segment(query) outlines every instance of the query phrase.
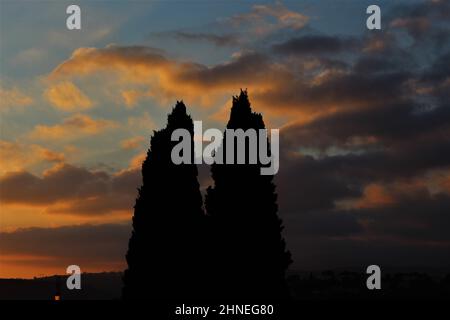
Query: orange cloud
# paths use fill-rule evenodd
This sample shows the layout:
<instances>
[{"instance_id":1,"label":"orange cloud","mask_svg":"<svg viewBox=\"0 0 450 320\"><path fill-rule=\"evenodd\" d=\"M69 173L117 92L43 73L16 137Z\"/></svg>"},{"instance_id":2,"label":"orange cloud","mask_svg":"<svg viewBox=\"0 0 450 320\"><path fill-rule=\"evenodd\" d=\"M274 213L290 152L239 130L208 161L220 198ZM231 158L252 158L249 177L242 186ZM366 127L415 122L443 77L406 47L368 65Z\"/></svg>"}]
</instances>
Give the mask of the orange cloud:
<instances>
[{"instance_id":1,"label":"orange cloud","mask_svg":"<svg viewBox=\"0 0 450 320\"><path fill-rule=\"evenodd\" d=\"M56 152L36 144L27 145L22 143L12 142L4 140L0 140L0 175L10 171L17 171L22 170L43 162L61 162L65 160L64 153Z\"/></svg>"},{"instance_id":2,"label":"orange cloud","mask_svg":"<svg viewBox=\"0 0 450 320\"><path fill-rule=\"evenodd\" d=\"M138 148L145 139L143 136L138 136L134 137L127 139L121 141L121 146L122 148L127 150L131 149L135 149Z\"/></svg>"},{"instance_id":3,"label":"orange cloud","mask_svg":"<svg viewBox=\"0 0 450 320\"><path fill-rule=\"evenodd\" d=\"M46 90L45 95L48 100L58 109L71 112L76 111L85 110L91 108L93 104L91 100L78 88L71 82L67 81L63 81L53 86Z\"/></svg>"},{"instance_id":4,"label":"orange cloud","mask_svg":"<svg viewBox=\"0 0 450 320\"><path fill-rule=\"evenodd\" d=\"M370 209L377 208L394 207L399 204L406 201L413 201L420 198L425 194L431 197L444 194L450 194L450 185L449 187L450 176L448 171L436 170L438 171L431 171L422 176L418 176L410 179L403 179L387 183L370 183L365 186L361 197L354 199L346 199L336 202L337 208L352 209Z\"/></svg>"},{"instance_id":5,"label":"orange cloud","mask_svg":"<svg viewBox=\"0 0 450 320\"><path fill-rule=\"evenodd\" d=\"M16 87L9 89L4 88L0 86L0 111L7 110L19 107L29 106L33 103L33 99L25 94L20 90Z\"/></svg>"},{"instance_id":6,"label":"orange cloud","mask_svg":"<svg viewBox=\"0 0 450 320\"><path fill-rule=\"evenodd\" d=\"M413 31L413 33L424 32L430 28L431 24L428 18L426 17L408 17L406 18L397 18L392 21L391 20L390 26L396 28L404 28L410 31Z\"/></svg>"},{"instance_id":7,"label":"orange cloud","mask_svg":"<svg viewBox=\"0 0 450 320\"><path fill-rule=\"evenodd\" d=\"M29 135L31 139L46 140L72 140L88 136L95 135L110 129L116 128L119 126L117 122L101 119L97 120L93 119L86 115L81 114L77 114L63 120L63 123L50 126L44 125L37 125Z\"/></svg>"},{"instance_id":8,"label":"orange cloud","mask_svg":"<svg viewBox=\"0 0 450 320\"><path fill-rule=\"evenodd\" d=\"M0 219L1 221L0 230L4 232L8 232L23 228L32 226L37 227L57 227L67 225L85 223L97 224L104 223L117 223L128 222L132 214L132 206L126 210L116 210L106 215L97 215L79 214L76 212L72 214L48 214L58 210L58 208L69 209L70 202L65 203L62 201L54 205L40 205L24 203L0 203Z\"/></svg>"},{"instance_id":9,"label":"orange cloud","mask_svg":"<svg viewBox=\"0 0 450 320\"><path fill-rule=\"evenodd\" d=\"M136 117L134 116L128 117L127 122L128 126L130 129L134 129L143 130L147 132L150 132L156 128L156 126L153 120L149 114L148 112L145 112L141 115Z\"/></svg>"},{"instance_id":10,"label":"orange cloud","mask_svg":"<svg viewBox=\"0 0 450 320\"><path fill-rule=\"evenodd\" d=\"M371 208L382 207L391 205L395 203L395 199L387 189L383 186L375 183L371 183L365 187L362 198L357 201L354 205L354 207L360 209L367 208Z\"/></svg>"},{"instance_id":11,"label":"orange cloud","mask_svg":"<svg viewBox=\"0 0 450 320\"><path fill-rule=\"evenodd\" d=\"M140 171L143 162L146 158L147 156L147 152L142 152L133 157L130 161L129 168L130 166L130 170L137 169L139 169Z\"/></svg>"},{"instance_id":12,"label":"orange cloud","mask_svg":"<svg viewBox=\"0 0 450 320\"><path fill-rule=\"evenodd\" d=\"M130 108L142 97L153 97L162 103L166 103L180 97L194 104L198 103L204 106L212 106L218 96L235 93L238 88L254 88L254 92L272 87L271 81L280 81L286 77L282 67L271 64L263 56L256 54L241 55L228 62L211 67L191 62L180 62L166 58L160 51L146 47L127 47L109 46L103 49L89 48L80 48L74 51L71 57L53 70L48 79L53 80L91 75L93 74L112 73L118 81L129 86L134 84L140 87L145 84L149 89L145 91L140 91L131 89L122 91L120 96ZM204 94L207 89L209 94Z\"/></svg>"},{"instance_id":13,"label":"orange cloud","mask_svg":"<svg viewBox=\"0 0 450 320\"><path fill-rule=\"evenodd\" d=\"M400 76L358 74L340 63L333 63L325 59L314 58L277 60L268 55L251 52L244 52L234 55L229 61L210 66L192 62L182 62L167 57L159 50L147 47L130 47L108 46L104 48L80 48L74 51L71 57L55 68L49 76L50 81L95 76L105 78L105 84L116 88L125 86L126 90L119 90L119 99L123 101L127 107L133 107L141 98L152 98L163 104L172 103L174 99L184 99L187 104L208 107L216 106L217 101L221 101L237 92L241 88L248 89L255 107L271 116L296 117L305 122L325 115L331 112L359 109L401 98L404 79Z\"/></svg>"},{"instance_id":14,"label":"orange cloud","mask_svg":"<svg viewBox=\"0 0 450 320\"><path fill-rule=\"evenodd\" d=\"M282 3L278 2L272 5L253 5L251 12L242 14L236 15L227 20L233 27L247 27L251 33L260 36L264 36L268 34L284 28L289 29L298 30L303 28L308 23L309 19L307 16L294 11L287 9Z\"/></svg>"},{"instance_id":15,"label":"orange cloud","mask_svg":"<svg viewBox=\"0 0 450 320\"><path fill-rule=\"evenodd\" d=\"M150 96L148 92L146 92L135 90L123 90L121 93L124 102L127 108L133 108L140 99Z\"/></svg>"}]
</instances>

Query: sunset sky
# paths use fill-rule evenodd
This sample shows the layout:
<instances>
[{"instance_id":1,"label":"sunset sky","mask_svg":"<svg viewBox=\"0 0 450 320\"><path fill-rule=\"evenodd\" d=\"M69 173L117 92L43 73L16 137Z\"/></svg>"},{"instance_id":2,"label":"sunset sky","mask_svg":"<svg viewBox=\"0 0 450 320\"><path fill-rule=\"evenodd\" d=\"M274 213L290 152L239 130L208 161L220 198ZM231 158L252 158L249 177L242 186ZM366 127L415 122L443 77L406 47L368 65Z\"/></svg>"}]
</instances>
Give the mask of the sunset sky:
<instances>
[{"instance_id":1,"label":"sunset sky","mask_svg":"<svg viewBox=\"0 0 450 320\"><path fill-rule=\"evenodd\" d=\"M64 273L67 265L76 264L84 271L124 270L133 206L141 180L140 166L148 147L151 134L165 125L167 114L178 100L183 100L194 120L202 120L204 128L225 128L232 96L247 87L253 109L263 114L267 126L281 129L280 170L276 177L280 216L284 221L287 246L293 255L293 268L302 270L353 267L364 269L370 264L398 267L423 267L444 268L450 266L450 60L450 1L376 1L382 11L382 31L366 29L366 9L373 1L162 1L77 1L81 8L82 30L66 30L66 7L73 2L57 1L0 1L0 277L27 277ZM200 182L205 189L211 182L207 168L200 168Z\"/></svg>"}]
</instances>

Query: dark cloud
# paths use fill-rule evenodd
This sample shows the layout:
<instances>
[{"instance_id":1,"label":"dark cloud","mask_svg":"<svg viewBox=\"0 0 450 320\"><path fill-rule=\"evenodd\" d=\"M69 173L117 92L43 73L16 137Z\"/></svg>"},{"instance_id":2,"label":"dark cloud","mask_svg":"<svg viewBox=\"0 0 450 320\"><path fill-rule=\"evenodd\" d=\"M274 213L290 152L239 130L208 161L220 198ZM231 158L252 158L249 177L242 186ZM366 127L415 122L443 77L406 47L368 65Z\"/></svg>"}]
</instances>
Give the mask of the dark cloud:
<instances>
[{"instance_id":1,"label":"dark cloud","mask_svg":"<svg viewBox=\"0 0 450 320\"><path fill-rule=\"evenodd\" d=\"M304 236L300 234L287 233L287 244L295 244L294 250L294 264L292 268L303 270L320 270L336 268L349 269L356 269L364 273L368 265L376 264L386 271L391 267L395 267L403 271L408 270L415 272L424 268L439 268L446 272L450 263L450 255L448 255L450 246L446 245L438 245L426 243L416 243L397 241L390 239L373 239L373 240L353 238L341 238L319 237Z\"/></svg>"},{"instance_id":2,"label":"dark cloud","mask_svg":"<svg viewBox=\"0 0 450 320\"><path fill-rule=\"evenodd\" d=\"M391 70L395 70L399 68L398 61L393 61L384 57L369 55L367 55L360 58L355 64L354 68L354 72L358 74L374 74L383 72L387 72Z\"/></svg>"},{"instance_id":3,"label":"dark cloud","mask_svg":"<svg viewBox=\"0 0 450 320\"><path fill-rule=\"evenodd\" d=\"M403 103L391 105L387 104L371 108L364 108L327 115L313 122L302 125L292 125L284 129L284 138L288 140L296 140L298 145L308 147L325 148L332 145L343 146L351 143L351 138L360 137L373 137L384 145L391 146L397 144L401 148L403 144L408 144L408 139L415 138L431 139L426 135L432 135L438 140L440 135L450 129L450 107L445 105L429 109L421 109L422 105L411 102L408 104Z\"/></svg>"},{"instance_id":4,"label":"dark cloud","mask_svg":"<svg viewBox=\"0 0 450 320\"><path fill-rule=\"evenodd\" d=\"M272 48L275 53L294 55L307 55L330 54L338 54L344 52L353 51L361 47L361 43L358 39L324 35L306 35L304 36L290 39L283 43L273 45Z\"/></svg>"},{"instance_id":5,"label":"dark cloud","mask_svg":"<svg viewBox=\"0 0 450 320\"><path fill-rule=\"evenodd\" d=\"M428 61L424 60L424 52L416 43L427 44L429 40L417 36L415 45L409 47L393 33L380 37L368 37L362 40L361 50L344 51L355 55L353 62L343 57L346 65L311 87L304 74L280 89L261 94L275 106L277 101L302 109L306 103L313 110L327 110L329 105L335 107L306 123L291 124L281 131L281 163L277 181L280 211L286 226L285 233L290 249L293 253L295 267L308 268L363 266L374 263L401 266L441 266L450 264L447 253L450 248L448 232L450 226L449 191L441 189L432 191L430 186L439 184L429 173L437 170L448 177L450 166L450 106L448 102L448 50L443 46L433 46ZM308 50L304 51L297 38L281 51L279 46L277 53L308 55ZM338 37L332 46L313 49L322 54L334 52L343 53ZM367 187L376 184L383 194L366 194ZM433 37L437 34L435 24L431 22L426 33ZM344 204L350 204L351 209L344 209Z\"/></svg>"},{"instance_id":6,"label":"dark cloud","mask_svg":"<svg viewBox=\"0 0 450 320\"><path fill-rule=\"evenodd\" d=\"M31 228L21 229L11 232L0 232L0 250L3 255L21 255L40 256L45 258L49 258L48 261L35 261L37 263L61 264L65 266L72 264L77 264L83 269L84 266L94 266L98 265L103 266L108 269L109 266L123 265L128 241L131 231L131 226L124 224L106 224L102 225L89 225L67 226L52 228Z\"/></svg>"},{"instance_id":7,"label":"dark cloud","mask_svg":"<svg viewBox=\"0 0 450 320\"><path fill-rule=\"evenodd\" d=\"M431 242L448 246L450 248L450 213L450 195L442 193L431 195L424 187L414 191L415 192L396 194L393 195L396 202L391 205L380 208L366 209L355 210L353 214L361 219L365 219L369 221L367 228L369 232L378 236L391 237L399 239L403 239L412 242Z\"/></svg>"},{"instance_id":8,"label":"dark cloud","mask_svg":"<svg viewBox=\"0 0 450 320\"><path fill-rule=\"evenodd\" d=\"M179 81L196 84L205 88L226 87L233 83L236 85L236 81L243 84L250 83L262 84L267 81L269 81L277 73L281 78L282 74L273 69L273 66L269 58L263 54L251 52L249 53L245 53L234 59L228 63L220 64L210 67L199 65L180 75ZM239 75L238 79L235 75Z\"/></svg>"},{"instance_id":9,"label":"dark cloud","mask_svg":"<svg viewBox=\"0 0 450 320\"><path fill-rule=\"evenodd\" d=\"M448 79L450 72L450 64L447 62L450 61L450 51L443 53L435 59L430 67L426 69L421 76L420 80L426 84L431 84L429 85L437 86Z\"/></svg>"},{"instance_id":10,"label":"dark cloud","mask_svg":"<svg viewBox=\"0 0 450 320\"><path fill-rule=\"evenodd\" d=\"M334 202L340 198L355 197L361 195L361 190L355 189L349 182L339 167L334 162L335 159L329 158L318 160L308 156L296 156L292 158L282 158L280 162L280 170L276 178L280 209L282 213L290 214L292 213L301 214L305 212L316 211L323 212L334 209Z\"/></svg>"},{"instance_id":11,"label":"dark cloud","mask_svg":"<svg viewBox=\"0 0 450 320\"><path fill-rule=\"evenodd\" d=\"M267 90L256 94L255 97L258 101L264 101L265 104L277 106L281 109L288 109L292 111L306 111L313 114L318 113L325 113L338 106L340 112L347 109L364 108L374 105L381 105L390 101L392 103L404 97L406 93L406 85L410 79L407 72L397 72L369 74L352 72L337 72L335 73L331 70L330 74L326 75L316 83L299 78L287 78L272 90Z\"/></svg>"},{"instance_id":12,"label":"dark cloud","mask_svg":"<svg viewBox=\"0 0 450 320\"><path fill-rule=\"evenodd\" d=\"M312 269L359 267L363 269L368 265L375 263L384 266L391 266L416 268L420 266L428 266L441 267L449 265L448 252L450 248L450 240L448 232L450 225L449 195L443 193L432 195L424 187L417 187L413 191L400 189L395 192L390 190L388 194L393 197L394 203L387 205L376 202L379 206L370 208L355 208L351 210L338 209L333 205L333 201L350 197L358 197L364 182L352 175L351 171L325 165L330 159L317 160L309 159L309 162L315 162L316 176L305 174L312 166L305 166L299 175L288 172L281 176L278 184L280 212L284 220L286 239L295 259L293 268ZM321 183L323 188L319 189L310 183ZM281 193L290 185L291 193ZM351 167L351 163L346 162L347 168ZM310 198L317 199L313 203ZM322 164L325 170L320 170ZM311 190L306 194L304 190Z\"/></svg>"},{"instance_id":13,"label":"dark cloud","mask_svg":"<svg viewBox=\"0 0 450 320\"><path fill-rule=\"evenodd\" d=\"M450 3L445 0L440 1L423 1L412 4L399 4L389 14L388 20L390 20L389 26L393 31L404 30L413 40L413 46L417 49L430 54L435 53L435 50L449 48L450 32L449 24L450 18Z\"/></svg>"},{"instance_id":14,"label":"dark cloud","mask_svg":"<svg viewBox=\"0 0 450 320\"><path fill-rule=\"evenodd\" d=\"M4 204L24 204L40 206L49 206L48 212L57 213L84 214L88 215L105 214L120 210L131 210L137 193L137 188L140 184L140 170L128 170L112 175L102 171L90 171L84 168L63 164L49 170L41 178L28 172L12 172L0 177L0 184L2 188L0 199Z\"/></svg>"},{"instance_id":15,"label":"dark cloud","mask_svg":"<svg viewBox=\"0 0 450 320\"><path fill-rule=\"evenodd\" d=\"M324 236L329 237L346 237L360 234L364 231L363 227L355 216L346 212L333 212L324 210L326 211L310 211L302 213L287 215L284 218L284 222L288 229L289 233L298 234L305 236L313 236L320 237Z\"/></svg>"},{"instance_id":16,"label":"dark cloud","mask_svg":"<svg viewBox=\"0 0 450 320\"><path fill-rule=\"evenodd\" d=\"M218 34L198 32L173 31L172 31L170 32L159 33L158 36L171 37L179 40L190 41L198 41L207 42L213 44L217 46L235 46L239 45L239 39L238 35L234 34Z\"/></svg>"}]
</instances>

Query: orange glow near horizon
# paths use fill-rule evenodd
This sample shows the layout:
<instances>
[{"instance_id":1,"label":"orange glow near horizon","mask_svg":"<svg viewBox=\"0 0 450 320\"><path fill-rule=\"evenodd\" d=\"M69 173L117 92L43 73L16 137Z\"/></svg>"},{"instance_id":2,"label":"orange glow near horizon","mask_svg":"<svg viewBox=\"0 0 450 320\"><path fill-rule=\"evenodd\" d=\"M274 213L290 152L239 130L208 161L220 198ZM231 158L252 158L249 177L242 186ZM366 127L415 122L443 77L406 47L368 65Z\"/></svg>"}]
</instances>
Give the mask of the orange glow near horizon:
<instances>
[{"instance_id":1,"label":"orange glow near horizon","mask_svg":"<svg viewBox=\"0 0 450 320\"><path fill-rule=\"evenodd\" d=\"M0 255L0 278L9 279L13 278L32 279L36 277L44 277L56 275L66 275L66 268L70 264L52 257L47 257L27 255ZM96 264L93 262L89 262L81 263L80 266L83 273L116 272L122 272L126 267L125 259L122 261L117 261L106 264Z\"/></svg>"},{"instance_id":2,"label":"orange glow near horizon","mask_svg":"<svg viewBox=\"0 0 450 320\"><path fill-rule=\"evenodd\" d=\"M109 223L121 223L130 221L132 213L131 210L119 211L106 215L91 216L71 214L49 214L45 212L47 207L41 206L37 206L17 204L12 204L4 205L0 205L1 219L0 232L12 232L21 228L37 227L48 228L55 228L63 226L72 225L91 224L93 225Z\"/></svg>"}]
</instances>

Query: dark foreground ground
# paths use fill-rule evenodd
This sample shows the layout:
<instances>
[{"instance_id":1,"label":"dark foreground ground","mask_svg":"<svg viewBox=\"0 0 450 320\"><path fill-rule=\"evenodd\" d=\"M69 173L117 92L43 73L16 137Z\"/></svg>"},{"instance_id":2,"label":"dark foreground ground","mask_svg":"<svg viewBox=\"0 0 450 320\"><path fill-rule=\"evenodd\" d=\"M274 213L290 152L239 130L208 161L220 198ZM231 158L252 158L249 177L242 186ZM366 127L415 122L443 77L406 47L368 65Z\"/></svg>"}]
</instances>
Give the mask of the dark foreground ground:
<instances>
[{"instance_id":1,"label":"dark foreground ground","mask_svg":"<svg viewBox=\"0 0 450 320\"><path fill-rule=\"evenodd\" d=\"M382 276L382 289L369 291L366 286L367 274L348 271L325 271L323 272L292 272L287 276L292 298L296 300L310 300L385 299L389 300L404 299L450 299L450 273L440 272L432 274L417 272L390 273ZM66 276L58 276L30 279L0 279L0 300L52 300L58 289L63 300L110 300L119 299L122 285L122 274L117 272L110 272L106 273L82 273L82 290L68 290L65 285Z\"/></svg>"}]
</instances>

